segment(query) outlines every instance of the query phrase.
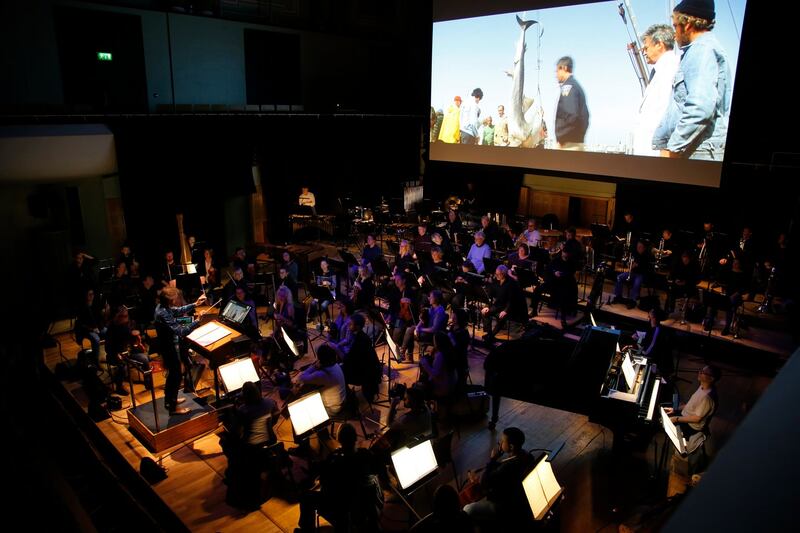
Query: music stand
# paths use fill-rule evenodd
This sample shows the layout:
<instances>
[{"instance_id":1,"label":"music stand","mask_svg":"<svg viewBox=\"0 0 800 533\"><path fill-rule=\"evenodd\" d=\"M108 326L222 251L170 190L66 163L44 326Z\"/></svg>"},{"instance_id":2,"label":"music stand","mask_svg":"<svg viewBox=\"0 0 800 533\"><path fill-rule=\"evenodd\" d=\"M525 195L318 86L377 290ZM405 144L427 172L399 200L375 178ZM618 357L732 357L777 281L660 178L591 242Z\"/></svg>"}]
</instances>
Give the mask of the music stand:
<instances>
[{"instance_id":1,"label":"music stand","mask_svg":"<svg viewBox=\"0 0 800 533\"><path fill-rule=\"evenodd\" d=\"M360 261L351 253L343 249L339 250L339 254L342 259L346 265L347 274L345 278L347 280L347 284L348 294L351 287L350 274L350 266L355 266L360 264Z\"/></svg>"},{"instance_id":2,"label":"music stand","mask_svg":"<svg viewBox=\"0 0 800 533\"><path fill-rule=\"evenodd\" d=\"M400 485L399 489L392 484L390 484L393 489L418 520L421 518L408 501L406 496L410 496L438 474L438 463L433 448L431 438L426 440L397 449L391 453L392 465Z\"/></svg>"},{"instance_id":3,"label":"music stand","mask_svg":"<svg viewBox=\"0 0 800 533\"><path fill-rule=\"evenodd\" d=\"M473 277L471 278L464 278L471 282L465 296L465 301L478 302L489 305L491 302L491 298L486 290L485 286L479 283L483 283L483 279L481 276L471 273L464 273ZM472 340L474 343L476 325L479 318L480 312L479 314L476 309L475 318L472 324ZM480 277L480 282L475 280L474 276Z\"/></svg>"},{"instance_id":4,"label":"music stand","mask_svg":"<svg viewBox=\"0 0 800 533\"><path fill-rule=\"evenodd\" d=\"M384 352L385 355L387 348L389 352L387 358L387 400L378 400L371 403L385 405L390 405L391 401L389 394L392 388L392 358L395 357L398 364L400 363L398 352L398 348L391 336L388 324L381 318L384 328L384 333L386 340L386 345L387 347Z\"/></svg>"},{"instance_id":5,"label":"music stand","mask_svg":"<svg viewBox=\"0 0 800 533\"><path fill-rule=\"evenodd\" d=\"M530 473L526 476L522 482L523 488L535 521L539 521L546 517L563 492L563 489L558 482L555 477L548 454L544 453L539 459Z\"/></svg>"},{"instance_id":6,"label":"music stand","mask_svg":"<svg viewBox=\"0 0 800 533\"><path fill-rule=\"evenodd\" d=\"M484 267L484 273L489 273L494 274L498 266L500 266L504 261L496 259L489 257L483 259Z\"/></svg>"},{"instance_id":7,"label":"music stand","mask_svg":"<svg viewBox=\"0 0 800 533\"><path fill-rule=\"evenodd\" d=\"M381 258L371 263L372 270L375 276L384 278L391 275L391 270L385 258L381 257Z\"/></svg>"},{"instance_id":8,"label":"music stand","mask_svg":"<svg viewBox=\"0 0 800 533\"><path fill-rule=\"evenodd\" d=\"M320 332L315 339L322 335L323 326L322 319L321 302L326 301L333 303L335 299L334 298L331 290L326 287L319 285L313 284L309 286L312 297L317 301L317 308L319 327Z\"/></svg>"},{"instance_id":9,"label":"music stand","mask_svg":"<svg viewBox=\"0 0 800 533\"><path fill-rule=\"evenodd\" d=\"M322 401L321 395L319 391L314 391L288 404L289 417L292 422L292 430L299 441L307 438L315 432L327 425L330 419Z\"/></svg>"},{"instance_id":10,"label":"music stand","mask_svg":"<svg viewBox=\"0 0 800 533\"><path fill-rule=\"evenodd\" d=\"M260 381L258 373L250 357L245 357L220 366L217 370L220 380L227 395L239 392L247 381L257 383Z\"/></svg>"}]
</instances>

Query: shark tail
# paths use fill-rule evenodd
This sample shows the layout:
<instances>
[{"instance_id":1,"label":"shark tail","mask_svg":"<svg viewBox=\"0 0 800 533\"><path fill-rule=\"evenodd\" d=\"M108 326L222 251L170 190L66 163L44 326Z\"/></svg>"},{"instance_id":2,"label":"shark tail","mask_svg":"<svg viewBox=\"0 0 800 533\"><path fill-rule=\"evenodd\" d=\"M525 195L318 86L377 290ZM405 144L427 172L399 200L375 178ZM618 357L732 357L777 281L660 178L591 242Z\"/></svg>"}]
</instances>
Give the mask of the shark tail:
<instances>
[{"instance_id":1,"label":"shark tail","mask_svg":"<svg viewBox=\"0 0 800 533\"><path fill-rule=\"evenodd\" d=\"M519 26L526 30L531 26L538 23L537 21L533 20L522 20L517 14L516 18L517 22L518 22Z\"/></svg>"}]
</instances>

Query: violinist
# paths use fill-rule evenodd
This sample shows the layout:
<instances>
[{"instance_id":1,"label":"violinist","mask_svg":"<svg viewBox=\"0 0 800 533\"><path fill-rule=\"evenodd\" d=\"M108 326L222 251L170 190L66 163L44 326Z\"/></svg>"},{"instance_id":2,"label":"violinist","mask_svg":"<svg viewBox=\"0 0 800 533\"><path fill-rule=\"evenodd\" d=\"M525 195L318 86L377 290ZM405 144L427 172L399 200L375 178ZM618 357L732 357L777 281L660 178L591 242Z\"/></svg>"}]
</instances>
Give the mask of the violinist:
<instances>
[{"instance_id":1,"label":"violinist","mask_svg":"<svg viewBox=\"0 0 800 533\"><path fill-rule=\"evenodd\" d=\"M275 329L284 328L291 337L296 328L295 319L295 308L293 296L289 288L285 286L282 286L277 289L275 302L273 306L272 317L275 321Z\"/></svg>"},{"instance_id":2,"label":"violinist","mask_svg":"<svg viewBox=\"0 0 800 533\"><path fill-rule=\"evenodd\" d=\"M149 370L150 366L146 347L143 342L139 331L131 329L130 317L127 307L120 305L112 312L112 318L106 332L106 359L108 364L115 367L115 371L112 376L112 380L115 386L114 390L116 394L125 395L129 393L123 384L126 375L125 368L125 358L134 361L144 370Z\"/></svg>"},{"instance_id":3,"label":"violinist","mask_svg":"<svg viewBox=\"0 0 800 533\"><path fill-rule=\"evenodd\" d=\"M398 347L398 352L397 357L401 360L405 358L406 354L406 348L403 343L407 329L412 328L416 321L417 311L414 304L417 300L415 292L412 288L408 287L405 276L401 274L395 274L392 279L393 284L389 289L388 299L389 303L388 315L385 318L386 322L392 327L392 337Z\"/></svg>"},{"instance_id":4,"label":"violinist","mask_svg":"<svg viewBox=\"0 0 800 533\"><path fill-rule=\"evenodd\" d=\"M406 360L413 363L414 336L420 342L430 344L436 332L442 332L446 331L448 316L443 305L443 296L441 290L435 289L429 293L428 300L430 307L421 311L418 324L414 329L407 328L403 344L406 349ZM409 334L413 332L413 336Z\"/></svg>"}]
</instances>

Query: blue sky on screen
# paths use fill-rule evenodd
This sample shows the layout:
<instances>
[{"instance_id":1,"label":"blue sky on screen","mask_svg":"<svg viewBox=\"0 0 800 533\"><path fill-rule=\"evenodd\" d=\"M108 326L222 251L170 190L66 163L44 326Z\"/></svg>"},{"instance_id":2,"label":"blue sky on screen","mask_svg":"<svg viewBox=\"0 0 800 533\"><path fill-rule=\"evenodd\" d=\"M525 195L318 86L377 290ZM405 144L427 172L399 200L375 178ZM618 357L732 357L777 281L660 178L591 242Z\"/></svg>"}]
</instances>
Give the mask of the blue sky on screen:
<instances>
[{"instance_id":1,"label":"blue sky on screen","mask_svg":"<svg viewBox=\"0 0 800 533\"><path fill-rule=\"evenodd\" d=\"M483 118L490 112L494 118L498 104L503 104L509 112L512 81L504 72L512 69L515 50L521 32L514 16L540 21L526 33L527 51L525 57L525 96L537 98L539 92L546 122L552 132L559 91L554 65L561 56L568 55L574 59L574 76L584 89L590 113L590 123L586 143L613 146L626 143L641 96L641 89L626 48L634 35L629 16L627 26L622 22L616 0L576 6L526 11L435 23L433 29L432 86L431 103L436 110L447 109L456 94L468 102L473 88L480 87L484 93L481 109ZM716 26L713 31L726 51L732 75L736 68L746 0L716 1ZM669 0L633 0L631 4L637 20L637 28L641 34L652 24L661 23L671 24Z\"/></svg>"}]
</instances>

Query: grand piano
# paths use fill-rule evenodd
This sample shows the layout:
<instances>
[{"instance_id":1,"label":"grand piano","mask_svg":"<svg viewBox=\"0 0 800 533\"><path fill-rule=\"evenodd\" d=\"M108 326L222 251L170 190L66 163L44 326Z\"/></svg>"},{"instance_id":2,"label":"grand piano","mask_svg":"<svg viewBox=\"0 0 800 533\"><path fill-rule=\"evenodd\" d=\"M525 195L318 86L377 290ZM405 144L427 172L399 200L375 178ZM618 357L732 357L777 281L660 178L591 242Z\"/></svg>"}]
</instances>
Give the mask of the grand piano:
<instances>
[{"instance_id":1,"label":"grand piano","mask_svg":"<svg viewBox=\"0 0 800 533\"><path fill-rule=\"evenodd\" d=\"M587 326L578 342L562 335L562 331L546 326L532 328L522 338L499 345L490 352L485 362L487 392L492 396L492 419L497 421L501 396L586 415L592 421L608 427L614 434L615 447L622 442L621 436L631 432L650 433L659 396L663 392L656 366L646 359L619 351L620 330L596 326Z\"/></svg>"}]
</instances>

